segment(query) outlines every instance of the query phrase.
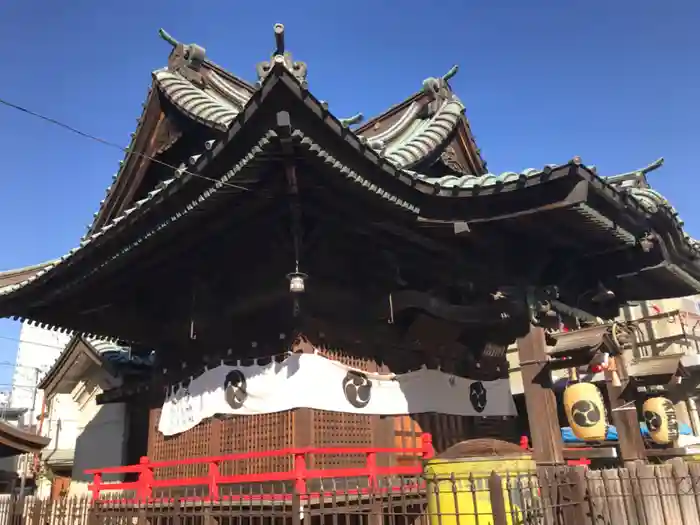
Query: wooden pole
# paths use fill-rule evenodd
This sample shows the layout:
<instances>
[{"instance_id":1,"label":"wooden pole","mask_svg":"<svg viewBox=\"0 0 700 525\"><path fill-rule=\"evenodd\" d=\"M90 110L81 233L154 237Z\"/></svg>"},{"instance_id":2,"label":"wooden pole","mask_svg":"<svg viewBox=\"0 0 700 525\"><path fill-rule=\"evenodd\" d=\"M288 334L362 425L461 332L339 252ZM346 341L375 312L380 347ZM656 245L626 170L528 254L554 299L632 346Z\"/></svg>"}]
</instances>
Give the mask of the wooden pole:
<instances>
[{"instance_id":1,"label":"wooden pole","mask_svg":"<svg viewBox=\"0 0 700 525\"><path fill-rule=\"evenodd\" d=\"M564 465L563 450L563 442L558 417L555 394L548 383L541 384L542 373L546 360L546 347L544 331L542 328L531 326L529 333L525 337L518 339L517 344L520 362L526 364L521 367L521 371L529 425L533 446L533 457L539 466Z\"/></svg>"},{"instance_id":2,"label":"wooden pole","mask_svg":"<svg viewBox=\"0 0 700 525\"><path fill-rule=\"evenodd\" d=\"M610 357L615 360L615 369L620 378L621 386L614 386L612 380L612 372L605 371L607 391L611 409L611 419L617 430L621 457L623 463L646 460L646 453L645 446L642 436L636 407L634 403L629 403L620 397L629 381L623 356Z\"/></svg>"}]
</instances>

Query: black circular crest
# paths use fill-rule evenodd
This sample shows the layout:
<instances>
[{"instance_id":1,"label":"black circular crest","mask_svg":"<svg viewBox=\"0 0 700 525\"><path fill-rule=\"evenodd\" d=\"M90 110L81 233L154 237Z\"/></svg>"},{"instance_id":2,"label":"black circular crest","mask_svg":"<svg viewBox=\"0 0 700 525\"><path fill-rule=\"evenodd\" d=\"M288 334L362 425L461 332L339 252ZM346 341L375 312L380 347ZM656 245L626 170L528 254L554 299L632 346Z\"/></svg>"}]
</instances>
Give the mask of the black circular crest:
<instances>
[{"instance_id":1,"label":"black circular crest","mask_svg":"<svg viewBox=\"0 0 700 525\"><path fill-rule=\"evenodd\" d=\"M227 374L224 384L226 402L234 409L240 409L243 405L248 396L247 391L247 384L245 376L240 370L233 370Z\"/></svg>"},{"instance_id":2,"label":"black circular crest","mask_svg":"<svg viewBox=\"0 0 700 525\"><path fill-rule=\"evenodd\" d=\"M588 400L579 400L573 404L571 411L572 417L575 423L581 427L588 428L593 427L601 421L601 411L595 404Z\"/></svg>"},{"instance_id":3,"label":"black circular crest","mask_svg":"<svg viewBox=\"0 0 700 525\"><path fill-rule=\"evenodd\" d=\"M474 409L479 413L483 412L485 410L487 403L487 392L482 382L478 381L470 384L470 396L469 394L470 401Z\"/></svg>"},{"instance_id":4,"label":"black circular crest","mask_svg":"<svg viewBox=\"0 0 700 525\"><path fill-rule=\"evenodd\" d=\"M348 371L342 383L344 394L349 403L356 408L364 408L369 404L371 397L372 382L366 375L355 371Z\"/></svg>"},{"instance_id":5,"label":"black circular crest","mask_svg":"<svg viewBox=\"0 0 700 525\"><path fill-rule=\"evenodd\" d=\"M643 414L644 418L647 428L650 432L655 432L660 430L662 423L662 419L661 415L655 412L649 410L645 410Z\"/></svg>"}]
</instances>

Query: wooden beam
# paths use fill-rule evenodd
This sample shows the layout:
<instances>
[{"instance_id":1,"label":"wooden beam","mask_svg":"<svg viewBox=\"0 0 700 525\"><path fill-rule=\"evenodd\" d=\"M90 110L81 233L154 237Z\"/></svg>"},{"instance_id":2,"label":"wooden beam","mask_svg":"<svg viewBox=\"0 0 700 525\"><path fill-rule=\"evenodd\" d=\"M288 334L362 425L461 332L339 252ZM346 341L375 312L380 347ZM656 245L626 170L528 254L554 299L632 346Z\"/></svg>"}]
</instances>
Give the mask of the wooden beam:
<instances>
[{"instance_id":1,"label":"wooden beam","mask_svg":"<svg viewBox=\"0 0 700 525\"><path fill-rule=\"evenodd\" d=\"M528 334L517 341L520 362L525 364L521 367L521 371L529 425L533 446L533 455L537 464L543 466L564 464L563 451L563 441L559 424L555 394L549 385L543 382L541 378L545 375L545 368L547 348L545 341L545 334L542 328L531 326Z\"/></svg>"}]
</instances>

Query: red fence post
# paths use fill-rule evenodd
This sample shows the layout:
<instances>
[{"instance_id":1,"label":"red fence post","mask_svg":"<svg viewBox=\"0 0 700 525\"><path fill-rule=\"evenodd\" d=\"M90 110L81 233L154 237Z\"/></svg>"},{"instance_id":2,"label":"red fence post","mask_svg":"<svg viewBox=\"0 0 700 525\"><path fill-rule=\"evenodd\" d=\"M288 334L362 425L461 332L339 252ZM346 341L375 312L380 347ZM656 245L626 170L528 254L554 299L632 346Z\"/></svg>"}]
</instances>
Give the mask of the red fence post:
<instances>
[{"instance_id":1,"label":"red fence post","mask_svg":"<svg viewBox=\"0 0 700 525\"><path fill-rule=\"evenodd\" d=\"M218 479L220 474L218 461L211 461L209 464L208 474L209 486L209 496L212 500L217 501L219 500Z\"/></svg>"},{"instance_id":2,"label":"red fence post","mask_svg":"<svg viewBox=\"0 0 700 525\"><path fill-rule=\"evenodd\" d=\"M434 457L434 451L432 439L432 435L429 433L423 433L421 437L422 447L422 456L424 460L430 459Z\"/></svg>"},{"instance_id":3,"label":"red fence post","mask_svg":"<svg viewBox=\"0 0 700 525\"><path fill-rule=\"evenodd\" d=\"M294 455L294 463L295 485L295 491L299 494L306 494L306 453L302 452L295 452Z\"/></svg>"},{"instance_id":4,"label":"red fence post","mask_svg":"<svg viewBox=\"0 0 700 525\"><path fill-rule=\"evenodd\" d=\"M102 476L101 472L94 473L92 486L90 488L91 494L92 492L92 497L93 501L99 500L102 483Z\"/></svg>"},{"instance_id":5,"label":"red fence post","mask_svg":"<svg viewBox=\"0 0 700 525\"><path fill-rule=\"evenodd\" d=\"M368 472L368 477L369 489L372 490L376 487L377 481L377 469L376 452L370 451L366 453L366 465Z\"/></svg>"},{"instance_id":6,"label":"red fence post","mask_svg":"<svg viewBox=\"0 0 700 525\"><path fill-rule=\"evenodd\" d=\"M149 458L145 456L142 456L139 461L139 474L136 486L137 499L141 499L146 500L151 498L152 494L153 473L149 463Z\"/></svg>"}]
</instances>

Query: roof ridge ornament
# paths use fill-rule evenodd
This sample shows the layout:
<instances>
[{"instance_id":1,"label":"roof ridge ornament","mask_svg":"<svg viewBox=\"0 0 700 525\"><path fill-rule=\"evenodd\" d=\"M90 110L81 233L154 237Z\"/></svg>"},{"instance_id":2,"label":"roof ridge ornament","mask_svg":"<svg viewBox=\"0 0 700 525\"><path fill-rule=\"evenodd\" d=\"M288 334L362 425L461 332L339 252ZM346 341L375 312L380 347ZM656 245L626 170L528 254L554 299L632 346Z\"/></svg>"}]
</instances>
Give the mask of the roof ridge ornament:
<instances>
[{"instance_id":1,"label":"roof ridge ornament","mask_svg":"<svg viewBox=\"0 0 700 525\"><path fill-rule=\"evenodd\" d=\"M361 112L351 117L338 119L343 127L347 127L361 123L364 119L364 115Z\"/></svg>"},{"instance_id":2,"label":"roof ridge ornament","mask_svg":"<svg viewBox=\"0 0 700 525\"><path fill-rule=\"evenodd\" d=\"M454 101L461 103L457 97L452 91L448 83L448 81L456 75L459 69L458 65L454 65L446 74L440 77L428 77L423 82L423 91L430 98L430 102L423 107L424 117L432 117L445 102Z\"/></svg>"},{"instance_id":3,"label":"roof ridge ornament","mask_svg":"<svg viewBox=\"0 0 700 525\"><path fill-rule=\"evenodd\" d=\"M664 165L664 158L662 157L640 169L616 175L610 176L606 178L607 182L616 185L622 185L626 187L640 187L644 188L649 187L646 177L647 174L658 169Z\"/></svg>"},{"instance_id":4,"label":"roof ridge ornament","mask_svg":"<svg viewBox=\"0 0 700 525\"><path fill-rule=\"evenodd\" d=\"M258 82L261 83L269 74L276 63L282 64L300 83L303 87L307 87L307 66L305 62L298 61L294 61L291 52L285 50L285 46L284 33L285 29L283 24L279 23L274 25L274 31L276 44L276 48L271 56L271 60L261 62L256 65L256 69L258 77Z\"/></svg>"},{"instance_id":5,"label":"roof ridge ornament","mask_svg":"<svg viewBox=\"0 0 700 525\"><path fill-rule=\"evenodd\" d=\"M168 69L172 71L177 71L190 80L201 82L201 75L199 72L206 57L206 49L194 43L186 45L180 42L169 34L168 32L161 28L158 32L159 36L165 41L170 44L173 48L168 60Z\"/></svg>"},{"instance_id":6,"label":"roof ridge ornament","mask_svg":"<svg viewBox=\"0 0 700 525\"><path fill-rule=\"evenodd\" d=\"M455 64L448 71L442 78L443 82L447 82L457 74L459 70L459 66Z\"/></svg>"},{"instance_id":7,"label":"roof ridge ornament","mask_svg":"<svg viewBox=\"0 0 700 525\"><path fill-rule=\"evenodd\" d=\"M177 40L170 35L167 31L162 28L161 27L158 31L159 36L165 41L172 45L171 46L175 47L181 43L177 41Z\"/></svg>"},{"instance_id":8,"label":"roof ridge ornament","mask_svg":"<svg viewBox=\"0 0 700 525\"><path fill-rule=\"evenodd\" d=\"M423 82L423 89L425 93L431 96L433 100L450 98L454 96L449 86L448 81L456 75L459 69L459 65L454 65L446 74L438 78L432 77L426 78Z\"/></svg>"}]
</instances>

